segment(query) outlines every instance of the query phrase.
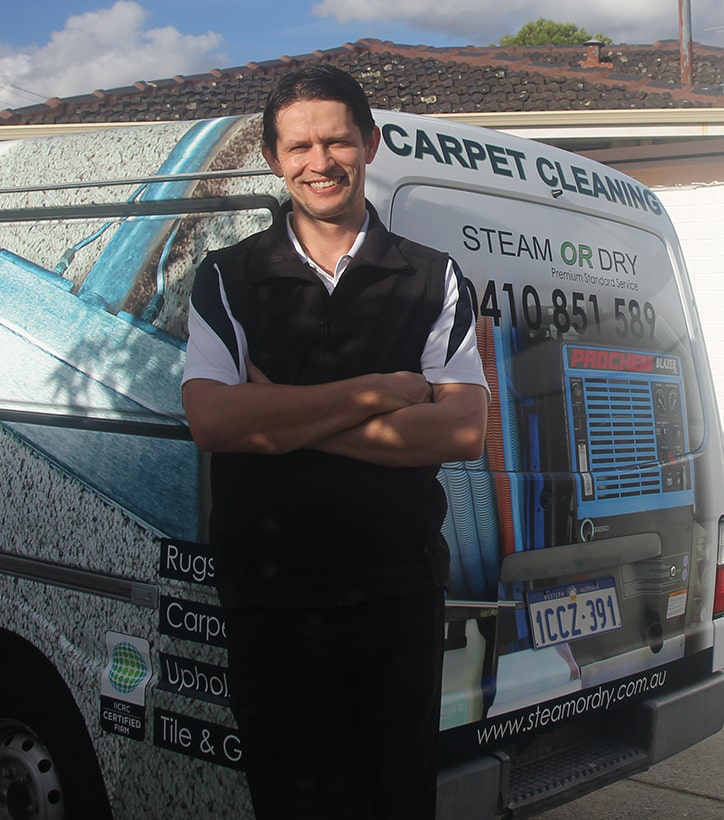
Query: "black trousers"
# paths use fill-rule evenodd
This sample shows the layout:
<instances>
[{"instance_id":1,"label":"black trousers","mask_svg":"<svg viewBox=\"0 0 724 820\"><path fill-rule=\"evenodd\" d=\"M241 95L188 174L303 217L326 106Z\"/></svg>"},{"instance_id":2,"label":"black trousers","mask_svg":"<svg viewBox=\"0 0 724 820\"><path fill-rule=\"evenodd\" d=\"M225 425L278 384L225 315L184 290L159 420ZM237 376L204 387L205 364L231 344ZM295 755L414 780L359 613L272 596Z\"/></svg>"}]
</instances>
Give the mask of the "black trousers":
<instances>
[{"instance_id":1,"label":"black trousers","mask_svg":"<svg viewBox=\"0 0 724 820\"><path fill-rule=\"evenodd\" d=\"M240 608L227 611L232 708L239 725L246 769L257 820L434 820L436 793L436 751L439 721L444 630L444 603L442 590L333 608Z\"/></svg>"}]
</instances>

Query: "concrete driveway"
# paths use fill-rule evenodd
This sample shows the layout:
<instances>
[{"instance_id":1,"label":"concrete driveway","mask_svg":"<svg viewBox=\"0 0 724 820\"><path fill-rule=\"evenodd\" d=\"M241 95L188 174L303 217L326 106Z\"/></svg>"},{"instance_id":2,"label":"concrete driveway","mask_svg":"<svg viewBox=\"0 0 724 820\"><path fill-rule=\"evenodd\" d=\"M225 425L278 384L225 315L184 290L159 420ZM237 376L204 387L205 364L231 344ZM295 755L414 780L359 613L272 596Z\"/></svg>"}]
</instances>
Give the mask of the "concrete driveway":
<instances>
[{"instance_id":1,"label":"concrete driveway","mask_svg":"<svg viewBox=\"0 0 724 820\"><path fill-rule=\"evenodd\" d=\"M537 816L542 820L629 820L633 816L640 820L680 820L685 817L700 820L724 820L724 729L718 733L687 750L656 765L644 773L611 785L562 807L551 810Z\"/></svg>"}]
</instances>

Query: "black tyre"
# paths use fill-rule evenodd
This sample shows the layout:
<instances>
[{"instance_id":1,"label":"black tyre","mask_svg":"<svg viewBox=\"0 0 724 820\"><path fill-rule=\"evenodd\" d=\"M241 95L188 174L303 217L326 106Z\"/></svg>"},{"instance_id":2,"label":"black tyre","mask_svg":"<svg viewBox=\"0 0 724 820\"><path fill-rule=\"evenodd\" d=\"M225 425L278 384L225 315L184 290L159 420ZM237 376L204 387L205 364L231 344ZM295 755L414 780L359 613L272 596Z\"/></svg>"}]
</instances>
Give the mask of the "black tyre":
<instances>
[{"instance_id":1,"label":"black tyre","mask_svg":"<svg viewBox=\"0 0 724 820\"><path fill-rule=\"evenodd\" d=\"M8 658L3 660L3 672L0 678L0 820L110 820L110 813L100 772L86 728L69 692L55 672L44 662L25 659Z\"/></svg>"}]
</instances>

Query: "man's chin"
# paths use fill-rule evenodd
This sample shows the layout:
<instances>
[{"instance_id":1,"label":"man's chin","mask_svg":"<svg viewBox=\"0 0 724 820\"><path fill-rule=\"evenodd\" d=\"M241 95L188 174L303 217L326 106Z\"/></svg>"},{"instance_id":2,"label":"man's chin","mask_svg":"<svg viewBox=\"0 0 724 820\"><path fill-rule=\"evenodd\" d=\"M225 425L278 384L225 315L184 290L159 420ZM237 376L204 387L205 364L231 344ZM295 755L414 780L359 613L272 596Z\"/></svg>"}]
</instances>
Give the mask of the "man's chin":
<instances>
[{"instance_id":1,"label":"man's chin","mask_svg":"<svg viewBox=\"0 0 724 820\"><path fill-rule=\"evenodd\" d=\"M305 200L305 203L296 203L296 206L302 210L310 218L329 223L338 224L357 217L358 208L351 206L349 202L335 202L311 201Z\"/></svg>"}]
</instances>

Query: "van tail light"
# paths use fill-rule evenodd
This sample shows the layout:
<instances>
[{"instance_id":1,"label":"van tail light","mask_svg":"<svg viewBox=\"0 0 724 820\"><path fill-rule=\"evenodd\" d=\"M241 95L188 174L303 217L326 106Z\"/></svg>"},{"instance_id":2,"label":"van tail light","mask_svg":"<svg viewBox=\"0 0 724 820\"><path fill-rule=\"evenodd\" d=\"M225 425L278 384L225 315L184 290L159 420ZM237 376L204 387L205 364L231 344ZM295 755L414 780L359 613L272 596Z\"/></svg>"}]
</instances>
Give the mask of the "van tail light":
<instances>
[{"instance_id":1,"label":"van tail light","mask_svg":"<svg viewBox=\"0 0 724 820\"><path fill-rule=\"evenodd\" d=\"M718 530L718 550L713 614L715 616L724 616L724 515L719 519Z\"/></svg>"},{"instance_id":2,"label":"van tail light","mask_svg":"<svg viewBox=\"0 0 724 820\"><path fill-rule=\"evenodd\" d=\"M715 617L720 616L724 616L724 565L720 565L717 567L714 606L713 613Z\"/></svg>"}]
</instances>

